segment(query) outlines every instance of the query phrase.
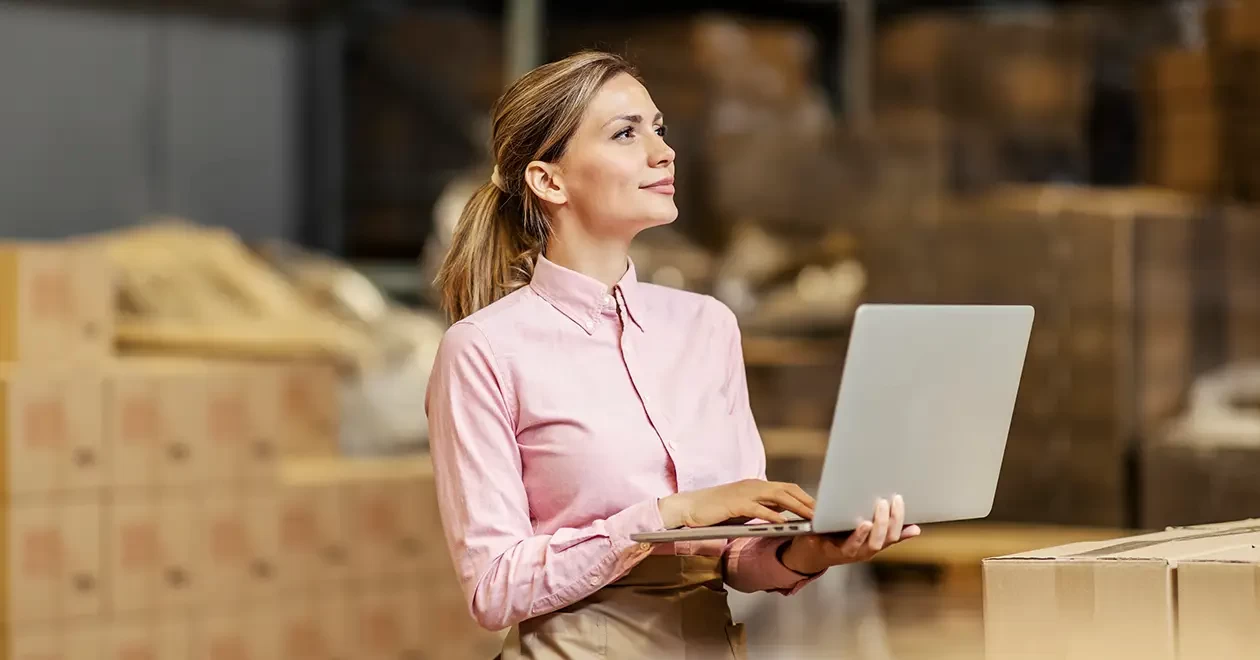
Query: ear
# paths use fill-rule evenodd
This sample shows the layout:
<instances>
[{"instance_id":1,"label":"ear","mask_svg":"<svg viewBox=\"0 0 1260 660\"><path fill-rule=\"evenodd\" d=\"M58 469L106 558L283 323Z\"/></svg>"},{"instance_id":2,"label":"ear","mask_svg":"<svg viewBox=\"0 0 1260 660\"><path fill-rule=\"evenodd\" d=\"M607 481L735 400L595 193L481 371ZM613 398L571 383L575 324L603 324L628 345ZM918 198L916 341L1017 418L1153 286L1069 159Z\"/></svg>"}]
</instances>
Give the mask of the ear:
<instances>
[{"instance_id":1,"label":"ear","mask_svg":"<svg viewBox=\"0 0 1260 660\"><path fill-rule=\"evenodd\" d=\"M537 197L546 202L557 205L562 205L568 202L557 164L540 161L532 161L527 167L524 174L524 180L526 185Z\"/></svg>"}]
</instances>

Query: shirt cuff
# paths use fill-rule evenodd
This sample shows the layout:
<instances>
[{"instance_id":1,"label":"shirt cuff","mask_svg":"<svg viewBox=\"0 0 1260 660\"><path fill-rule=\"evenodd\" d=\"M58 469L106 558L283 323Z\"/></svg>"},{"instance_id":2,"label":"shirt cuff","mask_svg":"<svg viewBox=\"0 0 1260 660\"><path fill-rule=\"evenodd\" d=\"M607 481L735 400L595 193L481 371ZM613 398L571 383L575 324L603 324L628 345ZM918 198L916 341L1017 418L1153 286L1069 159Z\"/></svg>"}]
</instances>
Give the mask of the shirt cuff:
<instances>
[{"instance_id":1,"label":"shirt cuff","mask_svg":"<svg viewBox=\"0 0 1260 660\"><path fill-rule=\"evenodd\" d=\"M631 534L664 531L664 525L656 497L625 508L606 519L606 530L611 540L614 552L621 552L632 549L651 550L651 544L641 544L631 539Z\"/></svg>"},{"instance_id":2,"label":"shirt cuff","mask_svg":"<svg viewBox=\"0 0 1260 660\"><path fill-rule=\"evenodd\" d=\"M726 562L727 570L727 582L735 589L743 592L770 591L787 595L795 594L811 582L822 576L826 571L810 576L806 576L791 570L782 564L777 557L777 549L791 540L782 538L758 538L756 539L742 539L734 543L730 547Z\"/></svg>"}]
</instances>

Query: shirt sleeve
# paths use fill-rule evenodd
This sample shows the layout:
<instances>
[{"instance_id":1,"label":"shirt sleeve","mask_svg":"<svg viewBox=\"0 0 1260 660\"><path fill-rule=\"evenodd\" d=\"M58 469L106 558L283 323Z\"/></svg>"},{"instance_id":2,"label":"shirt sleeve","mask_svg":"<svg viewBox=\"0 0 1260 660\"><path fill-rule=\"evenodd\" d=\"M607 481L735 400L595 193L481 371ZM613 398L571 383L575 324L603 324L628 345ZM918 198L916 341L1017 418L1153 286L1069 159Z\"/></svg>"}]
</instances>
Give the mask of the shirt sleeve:
<instances>
[{"instance_id":1,"label":"shirt sleeve","mask_svg":"<svg viewBox=\"0 0 1260 660\"><path fill-rule=\"evenodd\" d=\"M777 556L778 548L791 540L783 538L742 538L729 541L723 551L726 581L733 589L742 592L770 591L787 595L795 594L823 573L805 576L785 567ZM749 478L766 479L766 458L763 444L750 406L741 334L735 315L725 305L715 300L722 319L721 332L715 334L728 342L727 358L729 369L726 391L730 400L729 412L741 456L742 473L737 478Z\"/></svg>"},{"instance_id":2,"label":"shirt sleeve","mask_svg":"<svg viewBox=\"0 0 1260 660\"><path fill-rule=\"evenodd\" d=\"M451 327L441 342L426 393L426 404L439 507L448 547L473 618L485 629L498 630L578 601L619 577L649 554L652 546L631 541L630 534L664 529L656 498L646 500L581 528L564 528L547 535L534 533L516 436L510 383L501 378L489 340L477 326L466 320Z\"/></svg>"}]
</instances>

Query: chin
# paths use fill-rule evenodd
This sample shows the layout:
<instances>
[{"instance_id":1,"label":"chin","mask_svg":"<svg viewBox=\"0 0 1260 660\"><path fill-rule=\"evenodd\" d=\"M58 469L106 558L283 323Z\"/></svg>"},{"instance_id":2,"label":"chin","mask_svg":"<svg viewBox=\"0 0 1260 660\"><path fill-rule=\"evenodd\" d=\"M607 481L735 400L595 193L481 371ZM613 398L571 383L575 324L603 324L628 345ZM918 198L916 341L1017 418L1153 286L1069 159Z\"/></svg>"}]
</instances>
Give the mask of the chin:
<instances>
[{"instance_id":1,"label":"chin","mask_svg":"<svg viewBox=\"0 0 1260 660\"><path fill-rule=\"evenodd\" d=\"M672 223L677 219L679 212L676 205L672 199L669 199L667 204L660 205L659 208L647 209L644 217L648 219L648 226L654 226L667 225Z\"/></svg>"}]
</instances>

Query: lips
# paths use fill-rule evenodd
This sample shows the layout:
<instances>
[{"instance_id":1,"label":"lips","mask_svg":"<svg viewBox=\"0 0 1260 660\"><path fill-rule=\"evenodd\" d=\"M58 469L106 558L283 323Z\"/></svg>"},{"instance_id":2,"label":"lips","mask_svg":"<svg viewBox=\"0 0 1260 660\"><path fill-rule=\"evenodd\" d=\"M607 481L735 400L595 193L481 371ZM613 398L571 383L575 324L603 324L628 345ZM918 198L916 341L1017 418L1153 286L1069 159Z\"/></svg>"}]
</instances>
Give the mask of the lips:
<instances>
[{"instance_id":1,"label":"lips","mask_svg":"<svg viewBox=\"0 0 1260 660\"><path fill-rule=\"evenodd\" d=\"M675 183L674 177L670 176L662 179L654 183L642 187L642 189L662 194L674 194L675 190L674 181Z\"/></svg>"}]
</instances>

